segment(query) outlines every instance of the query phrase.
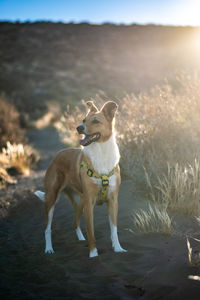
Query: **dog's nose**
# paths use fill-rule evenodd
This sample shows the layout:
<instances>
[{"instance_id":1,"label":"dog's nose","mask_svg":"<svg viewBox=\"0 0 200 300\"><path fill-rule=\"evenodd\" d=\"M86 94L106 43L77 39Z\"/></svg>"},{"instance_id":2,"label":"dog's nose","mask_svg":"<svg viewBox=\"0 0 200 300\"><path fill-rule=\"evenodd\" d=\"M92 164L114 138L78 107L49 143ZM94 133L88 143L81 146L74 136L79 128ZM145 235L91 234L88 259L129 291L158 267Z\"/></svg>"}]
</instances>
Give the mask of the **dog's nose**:
<instances>
[{"instance_id":1,"label":"dog's nose","mask_svg":"<svg viewBox=\"0 0 200 300\"><path fill-rule=\"evenodd\" d=\"M83 134L84 132L84 125L80 125L76 128L79 134Z\"/></svg>"}]
</instances>

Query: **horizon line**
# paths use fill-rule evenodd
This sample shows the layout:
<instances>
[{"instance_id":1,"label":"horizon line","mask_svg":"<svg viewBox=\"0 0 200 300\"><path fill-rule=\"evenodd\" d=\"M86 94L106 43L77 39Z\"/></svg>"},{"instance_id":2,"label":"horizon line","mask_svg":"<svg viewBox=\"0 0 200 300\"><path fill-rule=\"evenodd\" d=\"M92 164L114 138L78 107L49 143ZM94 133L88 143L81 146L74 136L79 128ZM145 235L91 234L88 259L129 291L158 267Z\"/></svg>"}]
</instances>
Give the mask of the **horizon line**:
<instances>
[{"instance_id":1,"label":"horizon line","mask_svg":"<svg viewBox=\"0 0 200 300\"><path fill-rule=\"evenodd\" d=\"M22 24L27 23L53 23L57 24L58 23L69 24L73 24L77 25L82 24L94 25L98 26L105 25L124 26L132 26L136 25L141 26L154 26L173 27L194 27L192 28L200 27L200 25L177 24L165 23L156 23L152 22L142 23L135 22L127 23L123 22L105 21L95 23L88 20L73 21L73 20L66 21L62 20L44 19L28 19L24 20L16 19L15 20L11 19L0 19L0 23L6 22L7 23L18 23Z\"/></svg>"}]
</instances>

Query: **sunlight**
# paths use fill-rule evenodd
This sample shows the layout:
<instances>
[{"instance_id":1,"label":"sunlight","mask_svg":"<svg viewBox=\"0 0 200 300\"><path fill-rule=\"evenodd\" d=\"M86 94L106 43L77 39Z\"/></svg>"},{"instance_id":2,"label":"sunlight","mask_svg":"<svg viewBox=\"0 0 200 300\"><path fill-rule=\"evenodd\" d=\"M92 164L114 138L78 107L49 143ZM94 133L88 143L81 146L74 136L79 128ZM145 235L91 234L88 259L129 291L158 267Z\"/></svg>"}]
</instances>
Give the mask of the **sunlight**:
<instances>
[{"instance_id":1,"label":"sunlight","mask_svg":"<svg viewBox=\"0 0 200 300\"><path fill-rule=\"evenodd\" d=\"M200 2L197 0L193 0L189 1L185 0L176 0L170 5L169 5L167 10L166 11L166 16L165 16L168 20L170 19L173 20L173 24L175 25L192 26L200 26L200 20L199 16L200 8ZM170 18L169 19L169 14L170 14Z\"/></svg>"},{"instance_id":2,"label":"sunlight","mask_svg":"<svg viewBox=\"0 0 200 300\"><path fill-rule=\"evenodd\" d=\"M199 53L200 55L200 28L199 28L195 30L192 36L191 41L192 45Z\"/></svg>"},{"instance_id":3,"label":"sunlight","mask_svg":"<svg viewBox=\"0 0 200 300\"><path fill-rule=\"evenodd\" d=\"M199 16L200 8L200 2L197 0L194 0L190 1L185 1L185 3L183 5L181 11L179 8L179 14L178 12L177 16L180 16L176 18L180 20L179 21L184 24L194 26L200 26L200 20Z\"/></svg>"},{"instance_id":4,"label":"sunlight","mask_svg":"<svg viewBox=\"0 0 200 300\"><path fill-rule=\"evenodd\" d=\"M196 60L196 64L198 64L199 66L200 60L200 28L194 28L194 29L189 38L186 42L187 43L188 43L187 47L188 47L190 54L191 55L193 60Z\"/></svg>"}]
</instances>

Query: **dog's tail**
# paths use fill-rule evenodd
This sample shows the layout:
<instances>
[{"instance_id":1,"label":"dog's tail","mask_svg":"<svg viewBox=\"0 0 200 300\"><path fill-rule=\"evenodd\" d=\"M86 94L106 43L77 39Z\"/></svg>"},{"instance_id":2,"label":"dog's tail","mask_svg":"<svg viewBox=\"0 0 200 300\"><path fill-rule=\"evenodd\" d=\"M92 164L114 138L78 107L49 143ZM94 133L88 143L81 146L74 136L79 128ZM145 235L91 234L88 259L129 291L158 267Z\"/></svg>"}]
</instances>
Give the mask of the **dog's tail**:
<instances>
[{"instance_id":1,"label":"dog's tail","mask_svg":"<svg viewBox=\"0 0 200 300\"><path fill-rule=\"evenodd\" d=\"M45 200L45 193L38 190L33 193L38 197L38 198L44 202Z\"/></svg>"}]
</instances>

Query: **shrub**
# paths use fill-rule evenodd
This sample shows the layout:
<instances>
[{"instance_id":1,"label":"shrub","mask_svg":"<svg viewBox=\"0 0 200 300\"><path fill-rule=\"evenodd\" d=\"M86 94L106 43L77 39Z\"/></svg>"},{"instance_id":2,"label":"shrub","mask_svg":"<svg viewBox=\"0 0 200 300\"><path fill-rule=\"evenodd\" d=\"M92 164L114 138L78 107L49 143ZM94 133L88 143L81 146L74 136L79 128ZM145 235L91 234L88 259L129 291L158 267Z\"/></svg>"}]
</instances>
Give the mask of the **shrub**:
<instances>
[{"instance_id":1,"label":"shrub","mask_svg":"<svg viewBox=\"0 0 200 300\"><path fill-rule=\"evenodd\" d=\"M20 143L25 141L24 132L24 131L20 126L20 121L19 114L15 107L10 103L8 101L5 97L5 96L1 95L0 98L0 150L1 148L6 146L7 141L9 141L12 143Z\"/></svg>"},{"instance_id":2,"label":"shrub","mask_svg":"<svg viewBox=\"0 0 200 300\"><path fill-rule=\"evenodd\" d=\"M9 142L7 142L7 147L3 148L1 153L0 154L0 167L1 167L8 170L9 169L13 169L19 173L25 175L29 175L31 167L32 168L33 168L39 159L39 155L37 151L30 146L28 145L16 144L12 144Z\"/></svg>"},{"instance_id":3,"label":"shrub","mask_svg":"<svg viewBox=\"0 0 200 300\"><path fill-rule=\"evenodd\" d=\"M25 175L29 175L31 169L36 163L39 159L39 154L31 146L27 145L23 145L22 142L25 142L24 131L20 125L20 117L18 112L12 104L7 101L9 100L5 98L2 94L0 97L0 159L0 189L5 187L7 183L15 183L18 181L16 179L10 176L9 172L19 173Z\"/></svg>"},{"instance_id":4,"label":"shrub","mask_svg":"<svg viewBox=\"0 0 200 300\"><path fill-rule=\"evenodd\" d=\"M200 134L199 122L200 116L200 79L196 77L181 76L177 78L178 90L173 90L171 86L167 83L160 87L156 87L148 94L143 93L137 96L133 95L127 96L120 102L121 111L119 121L119 138L122 161L122 166L128 177L134 178L136 174L143 174L143 165L154 183L157 181L157 175L167 172L167 162L171 164L192 162L200 150L199 140Z\"/></svg>"}]
</instances>

